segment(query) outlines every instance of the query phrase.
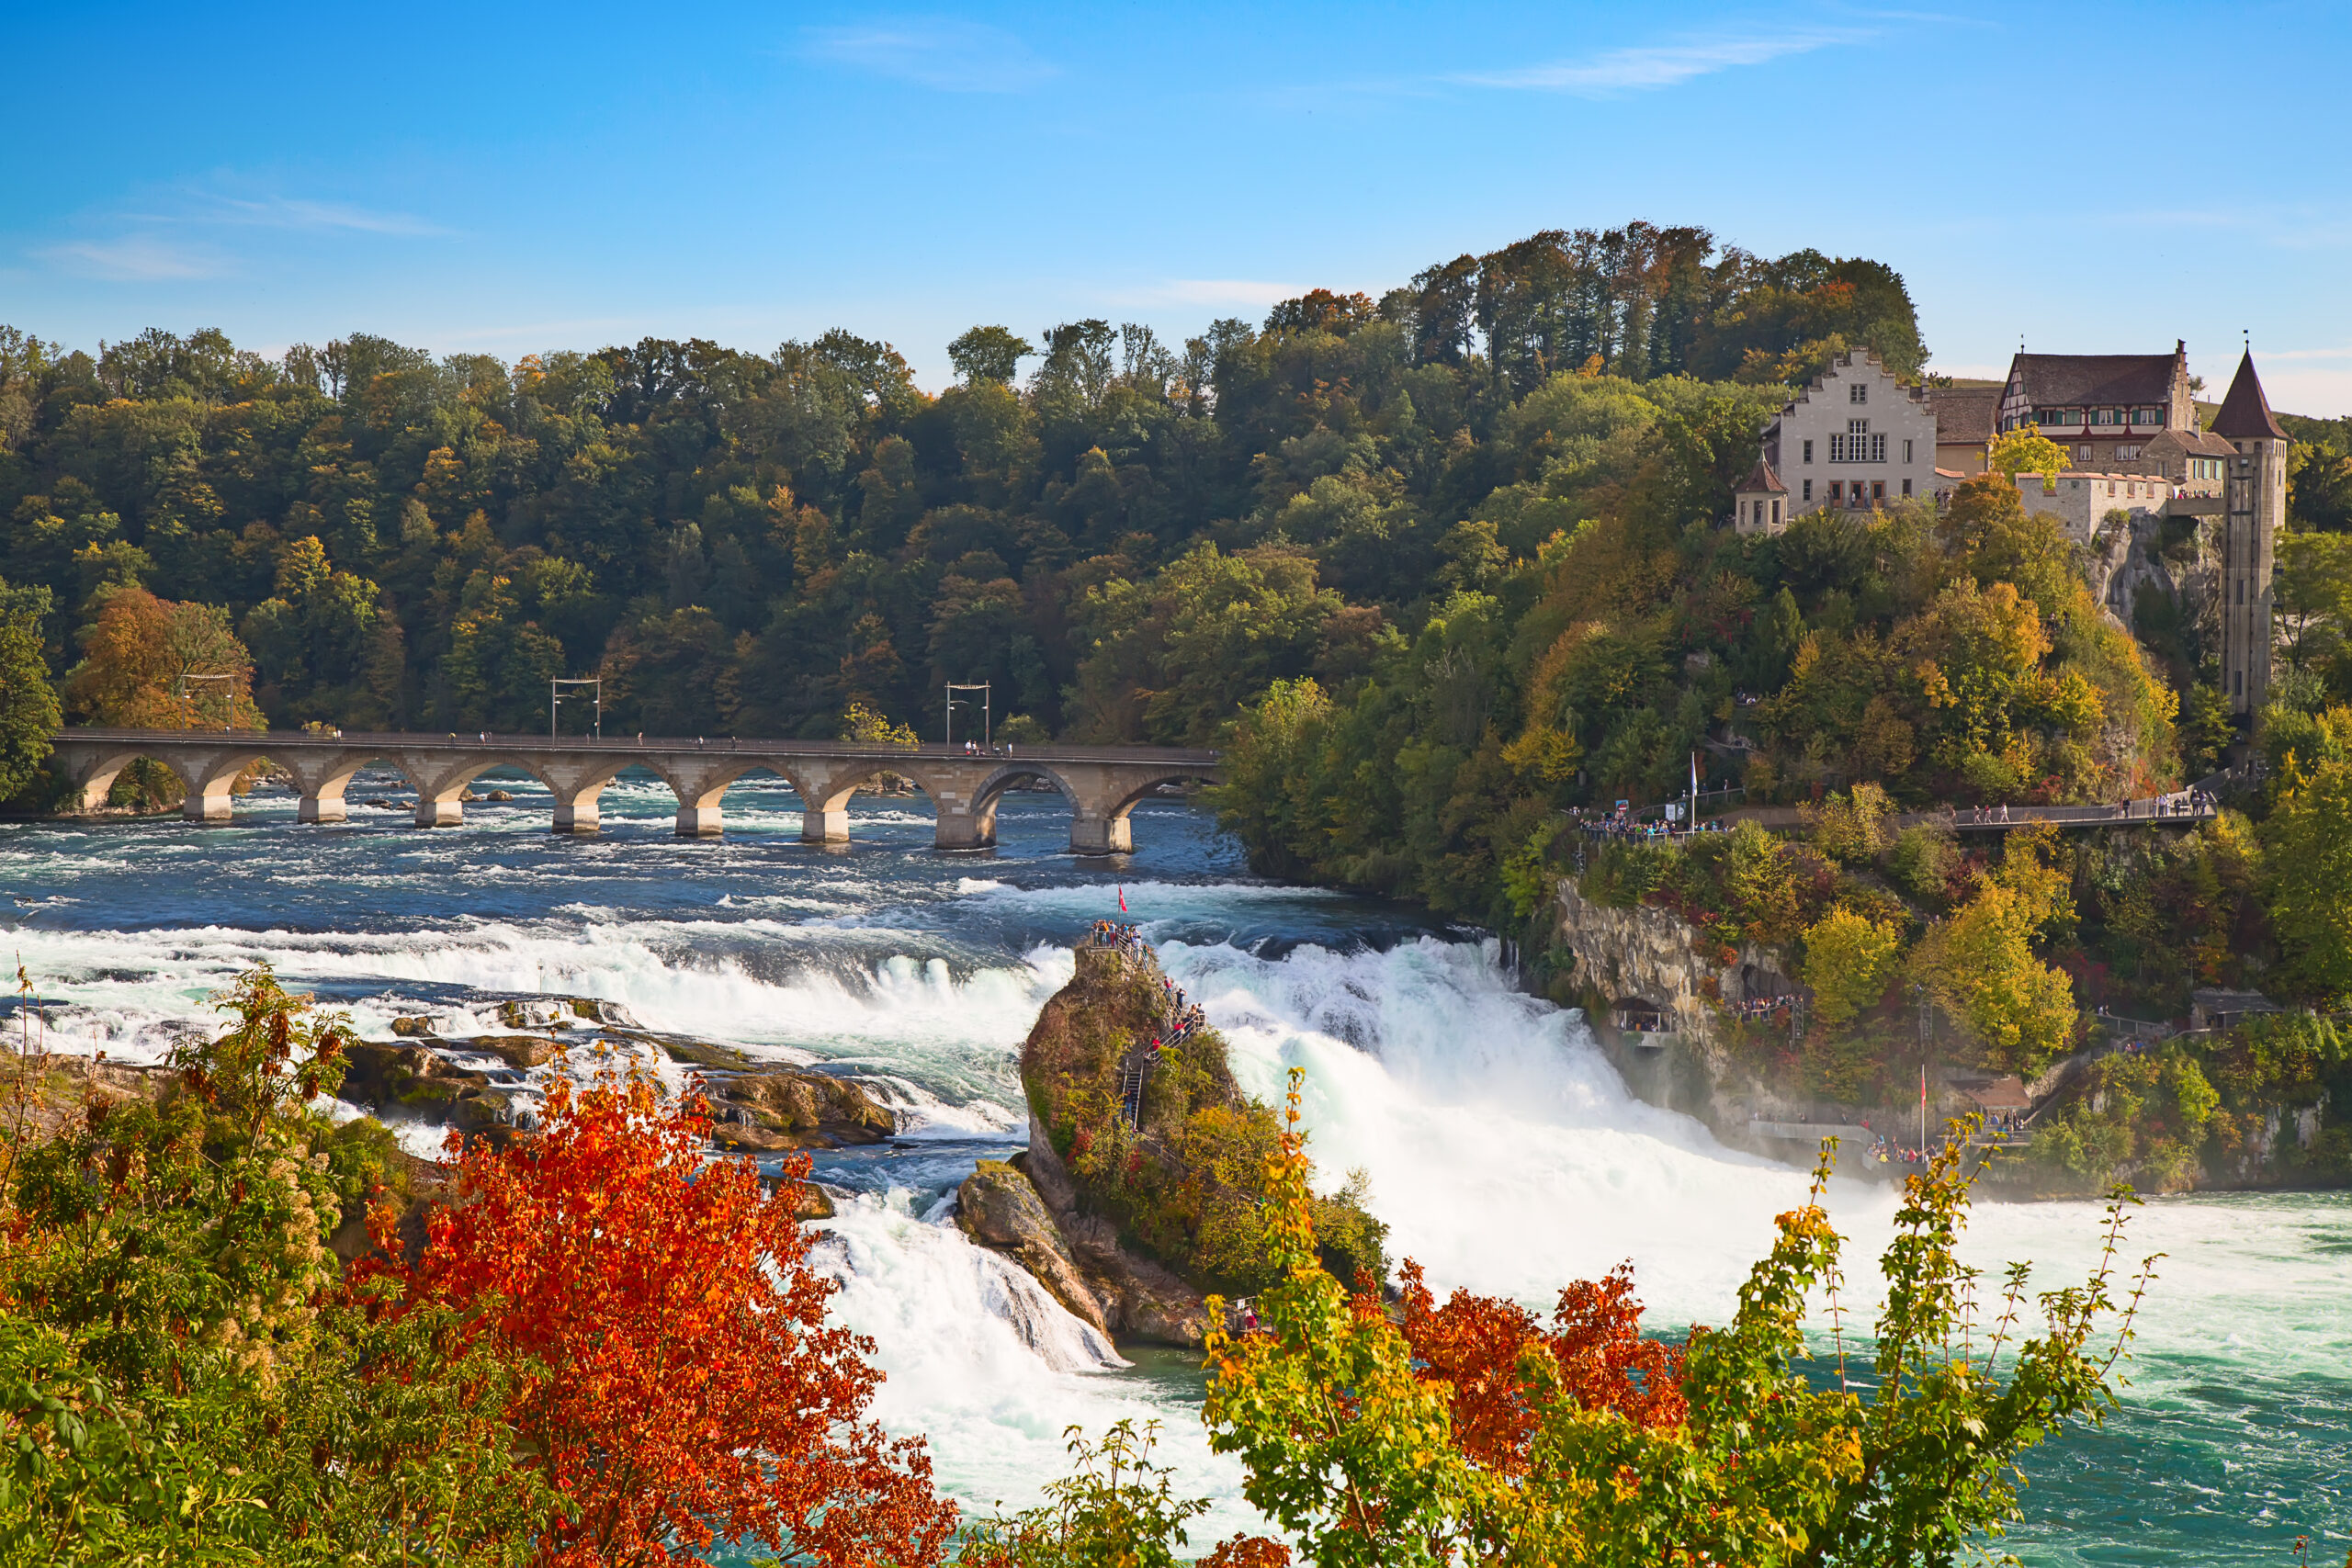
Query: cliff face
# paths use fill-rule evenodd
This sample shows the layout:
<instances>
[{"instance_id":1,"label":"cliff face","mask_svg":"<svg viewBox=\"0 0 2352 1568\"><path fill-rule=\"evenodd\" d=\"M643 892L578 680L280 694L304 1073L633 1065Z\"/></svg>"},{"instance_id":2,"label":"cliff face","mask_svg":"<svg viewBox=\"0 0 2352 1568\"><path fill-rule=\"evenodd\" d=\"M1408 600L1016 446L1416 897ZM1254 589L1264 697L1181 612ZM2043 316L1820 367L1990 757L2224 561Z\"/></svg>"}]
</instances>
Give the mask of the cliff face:
<instances>
[{"instance_id":1,"label":"cliff face","mask_svg":"<svg viewBox=\"0 0 2352 1568\"><path fill-rule=\"evenodd\" d=\"M1720 950L1706 951L1694 928L1669 910L1645 906L1625 908L1600 906L1582 897L1572 880L1563 879L1556 893L1557 940L1576 959L1572 978L1588 1001L1588 1021L1598 1041L1637 1098L1705 1121L1724 1142L1749 1146L1751 1119L1806 1121L1806 1108L1774 1092L1742 1067L1728 1050L1719 1005L1776 996L1796 988L1779 950L1750 945L1740 947L1725 962ZM1673 1028L1651 1035L1620 1029L1611 1015L1613 1003L1645 1001L1664 1013Z\"/></svg>"}]
</instances>

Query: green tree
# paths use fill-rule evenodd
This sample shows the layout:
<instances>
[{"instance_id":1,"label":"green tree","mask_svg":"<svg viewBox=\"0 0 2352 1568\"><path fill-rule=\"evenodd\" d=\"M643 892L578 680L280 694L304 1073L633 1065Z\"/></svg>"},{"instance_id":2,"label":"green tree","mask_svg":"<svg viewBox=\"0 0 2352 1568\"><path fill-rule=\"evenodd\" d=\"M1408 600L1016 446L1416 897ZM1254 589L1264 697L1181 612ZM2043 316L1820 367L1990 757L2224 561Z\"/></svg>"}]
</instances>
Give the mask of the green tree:
<instances>
[{"instance_id":1,"label":"green tree","mask_svg":"<svg viewBox=\"0 0 2352 1568\"><path fill-rule=\"evenodd\" d=\"M1568 1392L1550 1354L1522 1355L1519 1369L1533 1429L1521 1467L1477 1463L1453 1432L1449 1387L1417 1377L1411 1348L1373 1301L1356 1301L1315 1261L1295 1077L1291 1119L1267 1212L1266 1247L1282 1281L1256 1297L1257 1330L1212 1336L1206 1417L1213 1448L1242 1459L1245 1495L1296 1540L1315 1565L1709 1562L1764 1565L1939 1564L2017 1515L2016 1459L2064 1424L2100 1418L2147 1275L2123 1288L2115 1268L2128 1194L2110 1202L2099 1263L2083 1282L2041 1295L2043 1332L2020 1342L2018 1322L2028 1304L2028 1266L2012 1265L1997 1303L1984 1310L1957 1249L1973 1174L1962 1166L1961 1138L1906 1182L1894 1238L1879 1262L1889 1287L1866 1381L1850 1374L1839 1302L1841 1241L1820 1205L1828 1151L1810 1203L1781 1217L1775 1247L1751 1272L1730 1325L1692 1331L1679 1388L1689 1407L1683 1422L1641 1427L1613 1408L1588 1408ZM1832 1303L1836 1377L1807 1378L1805 1321L1813 1294Z\"/></svg>"},{"instance_id":2,"label":"green tree","mask_svg":"<svg viewBox=\"0 0 2352 1568\"><path fill-rule=\"evenodd\" d=\"M1804 931L1804 979L1813 991L1815 1012L1833 1027L1845 1025L1879 999L1892 973L1900 945L1900 936L1891 925L1841 907L1836 908Z\"/></svg>"},{"instance_id":3,"label":"green tree","mask_svg":"<svg viewBox=\"0 0 2352 1568\"><path fill-rule=\"evenodd\" d=\"M2352 872L2352 762L2328 759L2288 775L2263 830L2268 914L2283 953L2287 975L2299 988L2326 1008L2339 1008L2352 996L2352 904L2343 895Z\"/></svg>"},{"instance_id":4,"label":"green tree","mask_svg":"<svg viewBox=\"0 0 2352 1568\"><path fill-rule=\"evenodd\" d=\"M968 384L989 381L1002 384L1012 381L1020 360L1035 353L1032 344L999 325L974 326L949 344L947 352L960 379Z\"/></svg>"},{"instance_id":5,"label":"green tree","mask_svg":"<svg viewBox=\"0 0 2352 1568\"><path fill-rule=\"evenodd\" d=\"M44 625L51 610L51 593L44 586L13 587L0 578L0 801L15 795L30 783L50 753L51 739L62 725L62 711L44 651Z\"/></svg>"},{"instance_id":6,"label":"green tree","mask_svg":"<svg viewBox=\"0 0 2352 1568\"><path fill-rule=\"evenodd\" d=\"M388 1174L383 1130L368 1122L338 1127L312 1108L339 1081L345 1021L285 992L264 968L215 999L233 1021L218 1038L191 1037L175 1050L178 1085L156 1100L112 1098L90 1083L62 1091L40 1062L15 1066L14 1093L61 1098L14 1122L0 1276L11 1310L0 1322L0 1429L10 1449L9 1485L0 1491L0 1550L13 1561L100 1564L130 1562L520 1564L531 1554L534 1520L553 1504L515 1452L501 1407L515 1370L450 1349L452 1323L445 1314L394 1325L340 1292L329 1235Z\"/></svg>"}]
</instances>

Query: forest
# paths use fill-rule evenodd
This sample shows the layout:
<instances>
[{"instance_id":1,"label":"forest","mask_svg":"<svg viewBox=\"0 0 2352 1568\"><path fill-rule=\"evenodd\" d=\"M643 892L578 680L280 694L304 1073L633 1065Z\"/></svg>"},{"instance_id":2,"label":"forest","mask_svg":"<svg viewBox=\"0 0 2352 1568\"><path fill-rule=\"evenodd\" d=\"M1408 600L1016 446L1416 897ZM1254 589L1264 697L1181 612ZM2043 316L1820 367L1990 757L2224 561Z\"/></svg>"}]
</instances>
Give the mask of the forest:
<instances>
[{"instance_id":1,"label":"forest","mask_svg":"<svg viewBox=\"0 0 2352 1568\"><path fill-rule=\"evenodd\" d=\"M265 360L213 332L149 333L86 353L0 328L0 503L12 589L48 591L40 628L51 674L66 682L107 598L127 585L200 606L250 654L252 699L272 725L530 729L544 723L549 678L602 674L609 723L654 733L829 734L852 701L935 732L944 682L990 681L1013 735L1205 739L1276 676L1357 674L1388 637L1416 634L1449 589L1479 576L1494 550L1523 554L1658 458L1678 516L1717 509L1779 388L1852 343L1914 371L1926 357L1901 278L1876 262L1718 250L1704 230L1640 225L1548 234L1432 267L1380 299L1318 290L1277 306L1261 326L1222 320L1180 344L1097 319L1060 323L1026 339L1001 326L975 327L950 346L957 383L927 395L893 348L840 330L761 355L695 340L498 359L433 355L363 333ZM68 687L73 718L103 717L104 701ZM1597 400L1551 389L1563 373L1604 390Z\"/></svg>"}]
</instances>

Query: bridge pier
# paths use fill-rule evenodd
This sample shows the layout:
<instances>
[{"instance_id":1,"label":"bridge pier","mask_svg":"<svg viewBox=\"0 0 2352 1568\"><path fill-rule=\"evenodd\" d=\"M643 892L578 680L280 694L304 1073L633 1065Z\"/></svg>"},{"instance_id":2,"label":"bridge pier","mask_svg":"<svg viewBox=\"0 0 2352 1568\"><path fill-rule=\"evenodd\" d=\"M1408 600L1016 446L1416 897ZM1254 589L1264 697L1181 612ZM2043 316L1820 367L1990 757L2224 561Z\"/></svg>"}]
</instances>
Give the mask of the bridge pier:
<instances>
[{"instance_id":1,"label":"bridge pier","mask_svg":"<svg viewBox=\"0 0 2352 1568\"><path fill-rule=\"evenodd\" d=\"M339 792L330 796L312 793L302 794L298 806L298 823L335 823L347 821L347 807L343 795Z\"/></svg>"},{"instance_id":2,"label":"bridge pier","mask_svg":"<svg viewBox=\"0 0 2352 1568\"><path fill-rule=\"evenodd\" d=\"M1081 812L1072 814L1070 830L1070 849L1073 853L1083 855L1126 854L1133 851L1131 822L1126 815L1102 816Z\"/></svg>"},{"instance_id":3,"label":"bridge pier","mask_svg":"<svg viewBox=\"0 0 2352 1568\"><path fill-rule=\"evenodd\" d=\"M455 796L436 799L421 794L413 814L413 826L420 828L454 827L462 825L463 817L462 802Z\"/></svg>"},{"instance_id":4,"label":"bridge pier","mask_svg":"<svg viewBox=\"0 0 2352 1568\"><path fill-rule=\"evenodd\" d=\"M849 816L845 807L810 807L804 803L801 837L804 842L825 844L845 844L850 840Z\"/></svg>"},{"instance_id":5,"label":"bridge pier","mask_svg":"<svg viewBox=\"0 0 2352 1568\"><path fill-rule=\"evenodd\" d=\"M600 813L598 804L593 798L582 804L557 804L554 809L551 831L558 834L590 836L600 832Z\"/></svg>"},{"instance_id":6,"label":"bridge pier","mask_svg":"<svg viewBox=\"0 0 2352 1568\"><path fill-rule=\"evenodd\" d=\"M718 804L707 805L682 805L676 815L674 834L680 838L695 839L721 837L723 833L722 809Z\"/></svg>"},{"instance_id":7,"label":"bridge pier","mask_svg":"<svg viewBox=\"0 0 2352 1568\"><path fill-rule=\"evenodd\" d=\"M215 786L208 785L188 789L182 803L182 814L185 820L207 823L228 823L233 819L233 797L227 780Z\"/></svg>"},{"instance_id":8,"label":"bridge pier","mask_svg":"<svg viewBox=\"0 0 2352 1568\"><path fill-rule=\"evenodd\" d=\"M983 811L953 811L944 798L937 806L934 841L934 849L952 851L992 848L996 842L994 805Z\"/></svg>"}]
</instances>

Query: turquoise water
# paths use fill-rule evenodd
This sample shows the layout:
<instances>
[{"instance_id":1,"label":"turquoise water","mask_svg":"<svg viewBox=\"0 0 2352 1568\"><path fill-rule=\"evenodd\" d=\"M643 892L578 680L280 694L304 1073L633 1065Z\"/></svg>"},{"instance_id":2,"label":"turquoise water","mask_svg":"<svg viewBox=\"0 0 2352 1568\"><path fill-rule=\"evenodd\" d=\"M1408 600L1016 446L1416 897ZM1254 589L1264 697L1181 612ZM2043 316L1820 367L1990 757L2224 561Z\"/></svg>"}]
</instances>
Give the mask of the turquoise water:
<instances>
[{"instance_id":1,"label":"turquoise water","mask_svg":"<svg viewBox=\"0 0 2352 1568\"><path fill-rule=\"evenodd\" d=\"M622 999L650 1024L861 1076L898 1106L905 1132L883 1147L827 1157L819 1171L845 1199L824 1250L843 1317L876 1338L888 1377L876 1411L894 1428L930 1435L943 1482L973 1506L1021 1506L1063 1467L1062 1427L1157 1417L1184 1486L1219 1499L1196 1544L1250 1522L1232 1465L1207 1453L1197 1420L1198 1379L1165 1352L1115 1357L950 1224L946 1201L972 1163L1025 1142L1014 1056L1038 1006L1069 975L1068 941L1125 895L1174 972L1232 1043L1244 1082L1271 1096L1292 1065L1307 1068L1315 1153L1328 1172L1363 1168L1400 1251L1422 1260L1433 1281L1547 1302L1557 1283L1632 1258L1655 1325L1719 1320L1804 1177L1720 1148L1694 1122L1632 1101L1574 1017L1514 992L1491 945L1380 903L1255 881L1204 818L1169 802L1138 808L1136 855L1118 863L1070 859L1057 799L1012 796L995 852L934 854L924 805L858 799L847 852L800 845L795 797L755 778L730 791L723 840L677 841L666 787L626 776L606 794L600 838L552 837L545 792L514 779L513 807L470 807L464 829L418 833L401 814L358 810L345 826L299 827L290 795L257 795L228 829L161 822L0 826L0 932L52 998L53 1044L151 1059L205 1014L205 996L258 958L347 1008L368 1034L421 1008L486 1026L499 997L559 990ZM2313 1562L2343 1562L2352 1528L2352 1200L2339 1193L2162 1199L2138 1212L2128 1252L2164 1251L2122 1406L2103 1432L2068 1434L2030 1461L2025 1518L2007 1545L2029 1564L2225 1564L2289 1560L2295 1535L2316 1536ZM2090 1266L2098 1214L2091 1205L1983 1206L1971 1236L1981 1262L2030 1257L2045 1289ZM1840 1187L1831 1194L1862 1292L1892 1207L1883 1189Z\"/></svg>"}]
</instances>

